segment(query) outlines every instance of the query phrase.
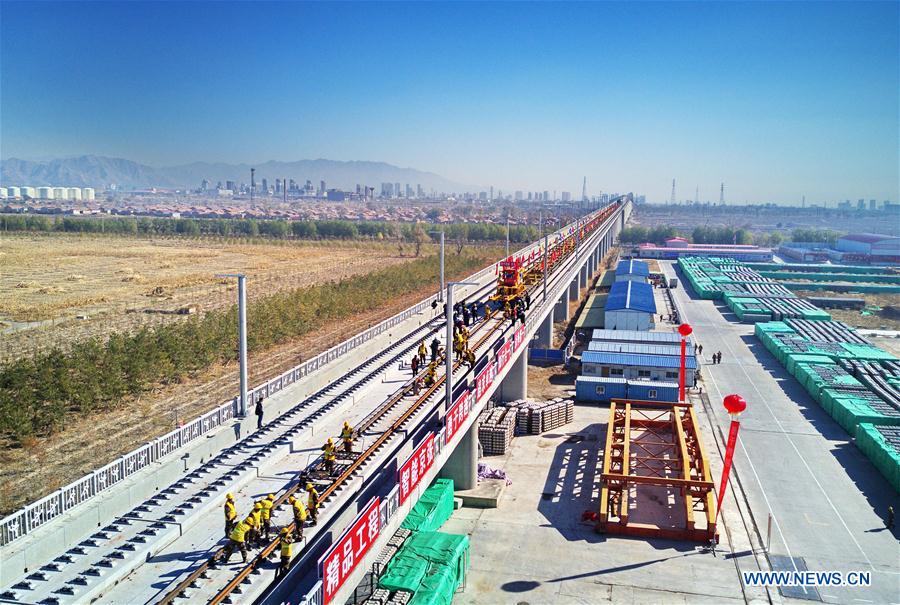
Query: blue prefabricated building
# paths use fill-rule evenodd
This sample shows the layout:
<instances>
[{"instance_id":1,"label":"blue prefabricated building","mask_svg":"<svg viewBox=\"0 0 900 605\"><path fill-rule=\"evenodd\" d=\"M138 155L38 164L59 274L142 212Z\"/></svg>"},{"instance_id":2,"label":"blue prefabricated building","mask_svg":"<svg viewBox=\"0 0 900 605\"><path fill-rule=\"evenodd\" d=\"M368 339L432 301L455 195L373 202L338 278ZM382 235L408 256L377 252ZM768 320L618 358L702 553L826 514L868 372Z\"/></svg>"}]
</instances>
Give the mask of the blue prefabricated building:
<instances>
[{"instance_id":1,"label":"blue prefabricated building","mask_svg":"<svg viewBox=\"0 0 900 605\"><path fill-rule=\"evenodd\" d=\"M632 281L642 283L647 283L649 279L649 267L646 262L632 259L620 261L616 266L615 282Z\"/></svg>"},{"instance_id":2,"label":"blue prefabricated building","mask_svg":"<svg viewBox=\"0 0 900 605\"><path fill-rule=\"evenodd\" d=\"M608 330L625 330L648 331L654 326L656 307L652 288L649 284L631 281L614 282L606 303L604 317L604 327Z\"/></svg>"},{"instance_id":3,"label":"blue prefabricated building","mask_svg":"<svg viewBox=\"0 0 900 605\"><path fill-rule=\"evenodd\" d=\"M581 358L582 370L582 376L594 376L620 378L635 380L645 380L661 382L677 382L680 365L680 355L653 355L626 353L618 353L599 351L584 351ZM685 385L691 387L695 382L694 377L697 366L697 359L692 355L687 355L686 360L686 368Z\"/></svg>"},{"instance_id":4,"label":"blue prefabricated building","mask_svg":"<svg viewBox=\"0 0 900 605\"><path fill-rule=\"evenodd\" d=\"M678 384L669 382L631 381L621 378L590 376L579 376L576 380L576 399L585 402L607 402L613 399L626 399L671 402L677 401L678 395Z\"/></svg>"}]
</instances>

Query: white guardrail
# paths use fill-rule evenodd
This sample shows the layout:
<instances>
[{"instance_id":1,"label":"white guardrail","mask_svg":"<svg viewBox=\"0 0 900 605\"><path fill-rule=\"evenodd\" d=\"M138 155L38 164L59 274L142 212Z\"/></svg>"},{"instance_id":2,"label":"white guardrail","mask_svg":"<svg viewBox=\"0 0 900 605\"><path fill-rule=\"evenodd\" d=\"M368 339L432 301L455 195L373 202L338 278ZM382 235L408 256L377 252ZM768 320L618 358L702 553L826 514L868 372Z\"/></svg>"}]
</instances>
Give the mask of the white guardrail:
<instances>
[{"instance_id":1,"label":"white guardrail","mask_svg":"<svg viewBox=\"0 0 900 605\"><path fill-rule=\"evenodd\" d=\"M0 547L9 544L101 493L142 469L184 447L201 436L221 426L236 417L240 397L235 397L217 408L123 456L99 469L0 520ZM261 393L264 399L327 365L377 336L429 308L438 295L433 295L394 316L343 342L248 392L247 402L254 401ZM493 264L469 277L465 281L476 281L495 270ZM521 255L541 246L543 241L530 244L512 254ZM550 235L562 235L572 227L568 225Z\"/></svg>"}]
</instances>

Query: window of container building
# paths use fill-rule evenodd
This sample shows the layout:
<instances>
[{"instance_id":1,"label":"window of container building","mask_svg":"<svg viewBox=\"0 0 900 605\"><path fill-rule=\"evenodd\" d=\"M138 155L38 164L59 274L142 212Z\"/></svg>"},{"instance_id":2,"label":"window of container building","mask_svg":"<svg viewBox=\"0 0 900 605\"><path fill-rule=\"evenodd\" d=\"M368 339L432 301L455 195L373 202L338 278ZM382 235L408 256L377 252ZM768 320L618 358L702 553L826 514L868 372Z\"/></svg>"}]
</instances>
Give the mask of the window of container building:
<instances>
[{"instance_id":1,"label":"window of container building","mask_svg":"<svg viewBox=\"0 0 900 605\"><path fill-rule=\"evenodd\" d=\"M667 377L665 378L676 378L678 377L678 373L676 372L666 372L665 376Z\"/></svg>"},{"instance_id":2,"label":"window of container building","mask_svg":"<svg viewBox=\"0 0 900 605\"><path fill-rule=\"evenodd\" d=\"M605 394L605 386L600 385L602 386L596 386L596 393L597 395L601 395Z\"/></svg>"},{"instance_id":3,"label":"window of container building","mask_svg":"<svg viewBox=\"0 0 900 605\"><path fill-rule=\"evenodd\" d=\"M638 377L650 377L651 374L649 370L638 370Z\"/></svg>"},{"instance_id":4,"label":"window of container building","mask_svg":"<svg viewBox=\"0 0 900 605\"><path fill-rule=\"evenodd\" d=\"M655 389L649 389L648 392L648 398L651 399L656 399L657 397L657 390Z\"/></svg>"},{"instance_id":5,"label":"window of container building","mask_svg":"<svg viewBox=\"0 0 900 605\"><path fill-rule=\"evenodd\" d=\"M624 369L618 368L611 368L610 371L610 375L613 376L623 376L624 374Z\"/></svg>"}]
</instances>

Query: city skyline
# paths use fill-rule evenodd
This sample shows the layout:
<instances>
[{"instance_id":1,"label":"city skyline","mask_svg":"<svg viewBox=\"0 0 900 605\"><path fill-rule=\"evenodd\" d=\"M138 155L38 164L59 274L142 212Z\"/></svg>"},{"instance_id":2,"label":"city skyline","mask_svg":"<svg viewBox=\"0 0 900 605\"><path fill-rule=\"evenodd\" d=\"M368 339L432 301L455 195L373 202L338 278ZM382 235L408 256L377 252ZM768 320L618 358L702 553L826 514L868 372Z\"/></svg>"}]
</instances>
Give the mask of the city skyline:
<instances>
[{"instance_id":1,"label":"city skyline","mask_svg":"<svg viewBox=\"0 0 900 605\"><path fill-rule=\"evenodd\" d=\"M191 3L149 4L2 3L0 154L4 159L96 154L127 158L156 167L199 161L243 163L322 157L338 160L373 160L433 172L453 181L508 191L568 190L579 198L584 175L591 197L603 191L636 191L657 203L668 200L672 177L678 179L678 199L692 199L699 183L701 198L717 202L722 181L728 203L769 202L799 205L801 200L898 199L898 7L896 3L752 4L361 4L215 4L215 11ZM42 84L61 94L10 94ZM74 45L64 32L84 31ZM32 40L34 31L44 32L39 45Z\"/></svg>"}]
</instances>

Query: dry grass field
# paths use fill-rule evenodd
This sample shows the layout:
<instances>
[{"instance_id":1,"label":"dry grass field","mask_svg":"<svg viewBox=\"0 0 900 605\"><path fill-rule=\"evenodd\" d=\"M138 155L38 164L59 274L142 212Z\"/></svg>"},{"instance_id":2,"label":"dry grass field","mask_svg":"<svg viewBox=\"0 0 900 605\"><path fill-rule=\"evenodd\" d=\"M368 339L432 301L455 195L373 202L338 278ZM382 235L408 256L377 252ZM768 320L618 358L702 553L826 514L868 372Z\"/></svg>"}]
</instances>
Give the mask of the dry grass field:
<instances>
[{"instance_id":1,"label":"dry grass field","mask_svg":"<svg viewBox=\"0 0 900 605\"><path fill-rule=\"evenodd\" d=\"M248 274L248 293L251 299L270 293L367 273L384 267L413 260L411 246L401 256L396 244L341 242L282 243L175 239L135 239L70 235L30 236L0 236L0 289L11 298L4 297L0 319L14 327L29 319L46 318L40 325L0 335L0 347L9 357L76 339L136 328L149 322L178 321L179 315L143 314L144 308L173 309L190 304L201 312L235 303L234 283L215 278L215 273L240 271ZM220 363L189 379L145 393L118 409L72 418L63 431L31 440L17 448L0 440L0 516L74 480L88 472L222 403L238 391L236 363ZM429 286L419 291L401 295L372 312L363 313L250 356L250 384L258 384L430 295L435 287ZM501 255L501 248L485 247L470 251L474 263L484 267ZM425 246L421 255L434 255L435 247ZM450 273L448 279L464 277ZM74 319L83 313L88 319ZM13 344L17 353L8 352Z\"/></svg>"},{"instance_id":2,"label":"dry grass field","mask_svg":"<svg viewBox=\"0 0 900 605\"><path fill-rule=\"evenodd\" d=\"M216 274L241 272L248 275L248 295L251 299L270 293L369 272L379 268L412 260L411 250L401 257L395 244L367 242L282 242L205 238L135 238L72 234L17 234L0 236L0 340L0 362L79 339L178 320L184 316L145 312L149 310L171 311L192 305L198 312L232 305L235 301L235 280L215 278Z\"/></svg>"}]
</instances>

